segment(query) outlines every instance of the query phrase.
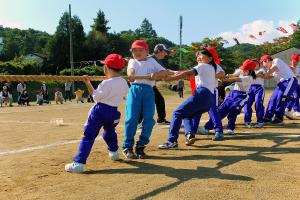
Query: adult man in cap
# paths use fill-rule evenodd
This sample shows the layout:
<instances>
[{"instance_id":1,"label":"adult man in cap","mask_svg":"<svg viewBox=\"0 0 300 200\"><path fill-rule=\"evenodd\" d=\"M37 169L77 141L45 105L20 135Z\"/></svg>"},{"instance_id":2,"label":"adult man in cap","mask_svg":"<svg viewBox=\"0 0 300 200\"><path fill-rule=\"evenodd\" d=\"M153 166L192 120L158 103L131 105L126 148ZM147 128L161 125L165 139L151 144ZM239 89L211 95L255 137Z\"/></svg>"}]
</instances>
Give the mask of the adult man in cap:
<instances>
[{"instance_id":1,"label":"adult man in cap","mask_svg":"<svg viewBox=\"0 0 300 200\"><path fill-rule=\"evenodd\" d=\"M161 125L169 125L170 123L170 122L166 120L165 102L164 98L161 94L156 86L156 84L153 88L155 96L155 102L157 114L158 115L157 119L157 123ZM163 62L163 60L170 52L166 47L164 44L157 44L154 48L154 52L153 54L148 57L150 57L154 58L159 64L165 68L167 68L166 67ZM141 128L142 116L140 116L139 123L139 128Z\"/></svg>"},{"instance_id":2,"label":"adult man in cap","mask_svg":"<svg viewBox=\"0 0 300 200\"><path fill-rule=\"evenodd\" d=\"M157 119L157 123L160 124L170 124L170 122L166 120L165 102L164 98L161 94L156 86L156 84L153 88L155 95L155 102L157 114L158 115ZM160 64L165 68L168 68L164 65L163 60L170 52L166 47L164 44L157 44L154 48L154 54L150 56L152 57Z\"/></svg>"}]
</instances>

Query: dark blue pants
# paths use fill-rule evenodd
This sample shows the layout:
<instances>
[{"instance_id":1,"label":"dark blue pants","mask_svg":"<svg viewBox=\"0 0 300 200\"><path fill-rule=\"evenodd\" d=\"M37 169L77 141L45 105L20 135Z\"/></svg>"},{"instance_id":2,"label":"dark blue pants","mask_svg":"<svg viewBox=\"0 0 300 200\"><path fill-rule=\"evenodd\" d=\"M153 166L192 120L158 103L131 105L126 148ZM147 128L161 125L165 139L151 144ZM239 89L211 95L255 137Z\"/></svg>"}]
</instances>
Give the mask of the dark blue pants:
<instances>
[{"instance_id":1,"label":"dark blue pants","mask_svg":"<svg viewBox=\"0 0 300 200\"><path fill-rule=\"evenodd\" d=\"M198 88L197 88L194 95L189 97L186 101L181 104L173 113L173 114L170 126L168 138L168 141L173 142L177 142L182 121L183 119L184 125L185 133L191 132L192 131L193 121L192 123L193 118L197 115L201 115L203 113L208 112L213 103L213 95L207 88L202 87Z\"/></svg>"},{"instance_id":2,"label":"dark blue pants","mask_svg":"<svg viewBox=\"0 0 300 200\"><path fill-rule=\"evenodd\" d=\"M248 99L247 103L244 107L245 116L244 117L244 121L249 123L251 122L252 114L252 105L255 101L255 106L257 121L257 123L263 123L264 111L264 104L263 106L264 101L265 91L262 85L258 85L254 84L256 85L251 85L251 86L248 93Z\"/></svg>"},{"instance_id":3,"label":"dark blue pants","mask_svg":"<svg viewBox=\"0 0 300 200\"><path fill-rule=\"evenodd\" d=\"M227 128L231 130L234 130L235 128L235 124L237 116L240 114L242 109L247 102L248 98L247 94L244 92L233 90L225 99L223 103L218 108L221 119L225 118L227 115L228 120L228 124Z\"/></svg>"},{"instance_id":4,"label":"dark blue pants","mask_svg":"<svg viewBox=\"0 0 300 200\"><path fill-rule=\"evenodd\" d=\"M284 112L284 111L287 105L287 103L296 89L298 85L298 80L294 77L287 80L281 81L278 83L270 99L267 107L266 112L264 117L267 119L271 120L275 114L276 119L283 120Z\"/></svg>"},{"instance_id":5,"label":"dark blue pants","mask_svg":"<svg viewBox=\"0 0 300 200\"><path fill-rule=\"evenodd\" d=\"M300 94L300 85L298 84L297 88L293 93L293 94L291 98L287 104L287 107L290 112L292 108L293 108L295 112L300 112L299 100Z\"/></svg>"},{"instance_id":6,"label":"dark blue pants","mask_svg":"<svg viewBox=\"0 0 300 200\"><path fill-rule=\"evenodd\" d=\"M78 154L72 160L79 163L85 164L87 159L89 155L95 140L100 130L102 126L104 130L102 137L108 146L108 150L113 152L118 150L118 146L117 135L115 131L115 128L119 122L121 114L117 109L117 107L113 107L102 103L98 103L92 107L90 111L88 119L84 128L84 134L81 140L79 147Z\"/></svg>"},{"instance_id":7,"label":"dark blue pants","mask_svg":"<svg viewBox=\"0 0 300 200\"><path fill-rule=\"evenodd\" d=\"M209 120L205 125L204 128L210 130L215 129L216 133L217 132L223 133L223 128L222 124L221 117L218 110L218 89L215 89L214 98L214 103L210 109L209 112L210 119Z\"/></svg>"}]
</instances>

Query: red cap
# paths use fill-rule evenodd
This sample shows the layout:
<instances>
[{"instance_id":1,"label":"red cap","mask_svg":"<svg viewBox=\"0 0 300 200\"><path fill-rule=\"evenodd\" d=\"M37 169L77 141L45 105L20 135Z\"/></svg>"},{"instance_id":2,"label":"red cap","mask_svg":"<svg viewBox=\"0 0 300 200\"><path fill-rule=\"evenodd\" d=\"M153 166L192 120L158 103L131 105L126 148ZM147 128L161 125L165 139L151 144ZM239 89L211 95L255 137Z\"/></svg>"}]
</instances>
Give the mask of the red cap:
<instances>
[{"instance_id":1,"label":"red cap","mask_svg":"<svg viewBox=\"0 0 300 200\"><path fill-rule=\"evenodd\" d=\"M293 54L291 57L291 61L295 62L299 62L300 58L300 56L297 54Z\"/></svg>"},{"instance_id":2,"label":"red cap","mask_svg":"<svg viewBox=\"0 0 300 200\"><path fill-rule=\"evenodd\" d=\"M148 46L148 44L143 40L137 40L133 42L131 46L131 49L138 48L149 49Z\"/></svg>"},{"instance_id":3,"label":"red cap","mask_svg":"<svg viewBox=\"0 0 300 200\"><path fill-rule=\"evenodd\" d=\"M271 59L272 61L273 58L269 55L265 55L260 58L260 63L261 63L266 60Z\"/></svg>"},{"instance_id":4,"label":"red cap","mask_svg":"<svg viewBox=\"0 0 300 200\"><path fill-rule=\"evenodd\" d=\"M126 62L122 57L121 55L117 54L111 54L107 56L104 61L101 62L111 68L118 69L123 69L125 66Z\"/></svg>"},{"instance_id":5,"label":"red cap","mask_svg":"<svg viewBox=\"0 0 300 200\"><path fill-rule=\"evenodd\" d=\"M209 51L213 58L215 63L218 64L220 64L220 60L218 56L218 54L216 50L217 49L212 48L214 47L208 46L206 47L207 51Z\"/></svg>"},{"instance_id":6,"label":"red cap","mask_svg":"<svg viewBox=\"0 0 300 200\"><path fill-rule=\"evenodd\" d=\"M242 70L249 70L254 71L256 67L256 63L252 60L248 59L244 61L242 66L239 68Z\"/></svg>"}]
</instances>

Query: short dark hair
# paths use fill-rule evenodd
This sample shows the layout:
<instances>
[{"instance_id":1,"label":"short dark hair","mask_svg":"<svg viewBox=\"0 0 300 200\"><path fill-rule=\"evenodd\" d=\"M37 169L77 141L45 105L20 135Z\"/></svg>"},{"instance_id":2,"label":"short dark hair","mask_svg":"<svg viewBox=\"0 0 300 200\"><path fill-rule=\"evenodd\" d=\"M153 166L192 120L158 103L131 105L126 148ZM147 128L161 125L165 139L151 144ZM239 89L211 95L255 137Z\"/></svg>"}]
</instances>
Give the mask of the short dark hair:
<instances>
[{"instance_id":1,"label":"short dark hair","mask_svg":"<svg viewBox=\"0 0 300 200\"><path fill-rule=\"evenodd\" d=\"M120 72L124 69L118 69L107 66L108 68L116 72Z\"/></svg>"}]
</instances>

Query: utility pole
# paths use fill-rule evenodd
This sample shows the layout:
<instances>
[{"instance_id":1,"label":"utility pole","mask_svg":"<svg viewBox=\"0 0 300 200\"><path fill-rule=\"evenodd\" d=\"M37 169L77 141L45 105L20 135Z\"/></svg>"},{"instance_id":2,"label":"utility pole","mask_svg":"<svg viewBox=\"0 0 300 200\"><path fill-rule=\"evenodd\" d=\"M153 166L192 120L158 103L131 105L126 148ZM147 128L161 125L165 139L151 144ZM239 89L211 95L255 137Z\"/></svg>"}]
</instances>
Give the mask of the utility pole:
<instances>
[{"instance_id":1,"label":"utility pole","mask_svg":"<svg viewBox=\"0 0 300 200\"><path fill-rule=\"evenodd\" d=\"M180 61L179 62L180 69L182 69L182 48L181 50L182 46L182 17L181 15L179 19L180 29L180 48L179 52L180 56L179 54Z\"/></svg>"},{"instance_id":2,"label":"utility pole","mask_svg":"<svg viewBox=\"0 0 300 200\"><path fill-rule=\"evenodd\" d=\"M72 35L72 30L71 21L72 17L71 12L71 4L69 4L69 36L70 52L70 62L71 72L71 76L74 76L74 70L73 55L73 50ZM72 83L72 96L74 93L74 80Z\"/></svg>"}]
</instances>

